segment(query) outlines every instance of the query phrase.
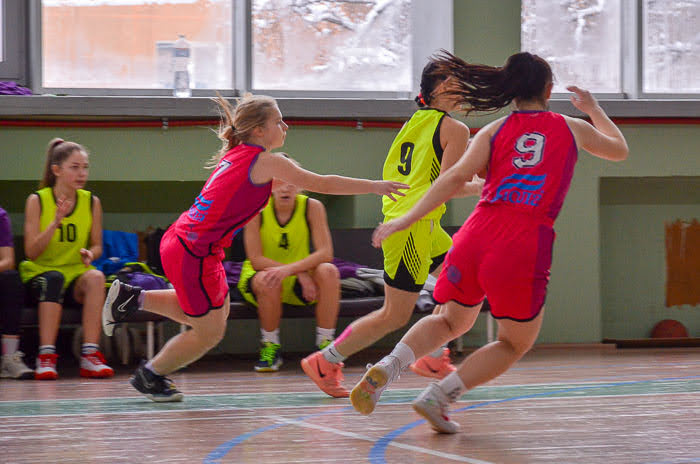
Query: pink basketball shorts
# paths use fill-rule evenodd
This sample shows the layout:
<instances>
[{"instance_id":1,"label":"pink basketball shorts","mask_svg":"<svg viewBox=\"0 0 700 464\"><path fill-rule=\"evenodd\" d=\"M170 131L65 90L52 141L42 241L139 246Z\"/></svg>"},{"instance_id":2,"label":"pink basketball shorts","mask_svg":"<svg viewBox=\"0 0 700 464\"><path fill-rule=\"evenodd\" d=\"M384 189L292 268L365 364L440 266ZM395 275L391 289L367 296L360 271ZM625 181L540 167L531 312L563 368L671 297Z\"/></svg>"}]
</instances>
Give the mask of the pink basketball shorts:
<instances>
[{"instance_id":1,"label":"pink basketball shorts","mask_svg":"<svg viewBox=\"0 0 700 464\"><path fill-rule=\"evenodd\" d=\"M192 254L171 227L166 232L161 240L160 249L162 264L166 276L174 286L179 303L185 314L194 317L205 316L210 310L221 308L229 291L225 272L220 257L216 255L210 255L199 257Z\"/></svg>"},{"instance_id":2,"label":"pink basketball shorts","mask_svg":"<svg viewBox=\"0 0 700 464\"><path fill-rule=\"evenodd\" d=\"M445 303L452 300L464 306L474 306L483 301L484 297L488 299L493 317L510 319L523 322L535 319L544 305L552 258L552 250L555 234L551 224L543 223L518 212L492 208L477 208L467 221L453 237L453 246L448 253L436 285L433 296L438 303Z\"/></svg>"}]
</instances>

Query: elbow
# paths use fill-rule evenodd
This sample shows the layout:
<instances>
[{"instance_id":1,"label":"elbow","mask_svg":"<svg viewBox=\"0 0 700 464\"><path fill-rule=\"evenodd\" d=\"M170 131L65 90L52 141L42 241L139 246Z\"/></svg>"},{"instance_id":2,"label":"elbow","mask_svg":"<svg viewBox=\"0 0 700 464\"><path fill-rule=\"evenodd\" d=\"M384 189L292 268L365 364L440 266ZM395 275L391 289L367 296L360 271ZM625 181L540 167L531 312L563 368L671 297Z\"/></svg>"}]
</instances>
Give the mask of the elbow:
<instances>
[{"instance_id":1,"label":"elbow","mask_svg":"<svg viewBox=\"0 0 700 464\"><path fill-rule=\"evenodd\" d=\"M619 150L617 155L614 160L618 162L623 161L627 159L629 155L629 149L626 143Z\"/></svg>"}]
</instances>

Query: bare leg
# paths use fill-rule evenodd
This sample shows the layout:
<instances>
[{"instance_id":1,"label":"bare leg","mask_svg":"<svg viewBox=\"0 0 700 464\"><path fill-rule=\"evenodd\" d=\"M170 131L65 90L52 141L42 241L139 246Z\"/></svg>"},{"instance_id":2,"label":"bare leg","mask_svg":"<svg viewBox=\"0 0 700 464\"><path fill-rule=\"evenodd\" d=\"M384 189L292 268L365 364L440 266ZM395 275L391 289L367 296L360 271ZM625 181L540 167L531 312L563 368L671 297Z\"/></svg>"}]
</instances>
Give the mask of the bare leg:
<instances>
[{"instance_id":1,"label":"bare leg","mask_svg":"<svg viewBox=\"0 0 700 464\"><path fill-rule=\"evenodd\" d=\"M261 328L267 332L271 332L279 328L282 312L282 299L281 301L282 286L281 282L277 287L270 287L260 284L261 278L266 271L262 271L255 274L252 278L251 285L256 299L258 303L258 312Z\"/></svg>"},{"instance_id":2,"label":"bare leg","mask_svg":"<svg viewBox=\"0 0 700 464\"><path fill-rule=\"evenodd\" d=\"M408 322L415 306L419 293L396 289L385 285L385 298L384 305L379 309L354 321L335 342L334 346L341 355L347 357L374 343L385 335L402 327Z\"/></svg>"},{"instance_id":3,"label":"bare leg","mask_svg":"<svg viewBox=\"0 0 700 464\"><path fill-rule=\"evenodd\" d=\"M544 308L535 319L527 322L518 322L506 319L498 319L498 340L482 347L466 358L459 367L457 372L466 389L471 389L488 381L504 373L530 349L536 340L540 330L544 312Z\"/></svg>"},{"instance_id":4,"label":"bare leg","mask_svg":"<svg viewBox=\"0 0 700 464\"><path fill-rule=\"evenodd\" d=\"M166 375L199 359L220 342L224 335L230 307L230 301L227 295L222 308L211 310L207 315L200 317L189 317L183 313L186 324L193 328L171 338L156 356L151 360L151 364L156 372L161 375Z\"/></svg>"},{"instance_id":5,"label":"bare leg","mask_svg":"<svg viewBox=\"0 0 700 464\"><path fill-rule=\"evenodd\" d=\"M83 305L82 315L83 343L90 343L99 344L101 328L101 320L102 308L105 298L105 276L100 270L92 269L79 276L74 289L74 299Z\"/></svg>"},{"instance_id":6,"label":"bare leg","mask_svg":"<svg viewBox=\"0 0 700 464\"><path fill-rule=\"evenodd\" d=\"M445 304L440 312L423 318L413 325L400 341L412 349L417 359L435 350L449 341L464 334L471 329L476 320L482 304L472 307L462 306L452 301Z\"/></svg>"},{"instance_id":7,"label":"bare leg","mask_svg":"<svg viewBox=\"0 0 700 464\"><path fill-rule=\"evenodd\" d=\"M340 279L338 270L333 264L327 263L321 263L314 271L312 276L318 289L318 300L316 306L316 313L317 325L322 328L333 329L336 327L339 309L340 291Z\"/></svg>"},{"instance_id":8,"label":"bare leg","mask_svg":"<svg viewBox=\"0 0 700 464\"><path fill-rule=\"evenodd\" d=\"M62 309L62 305L54 302L40 302L38 305L38 313L39 331L40 345L55 345L57 335L60 324Z\"/></svg>"},{"instance_id":9,"label":"bare leg","mask_svg":"<svg viewBox=\"0 0 700 464\"><path fill-rule=\"evenodd\" d=\"M176 293L174 289L166 290L154 290L144 291L144 300L143 304L144 310L164 316L176 322L183 324L189 324L189 319L183 311L179 304Z\"/></svg>"}]
</instances>

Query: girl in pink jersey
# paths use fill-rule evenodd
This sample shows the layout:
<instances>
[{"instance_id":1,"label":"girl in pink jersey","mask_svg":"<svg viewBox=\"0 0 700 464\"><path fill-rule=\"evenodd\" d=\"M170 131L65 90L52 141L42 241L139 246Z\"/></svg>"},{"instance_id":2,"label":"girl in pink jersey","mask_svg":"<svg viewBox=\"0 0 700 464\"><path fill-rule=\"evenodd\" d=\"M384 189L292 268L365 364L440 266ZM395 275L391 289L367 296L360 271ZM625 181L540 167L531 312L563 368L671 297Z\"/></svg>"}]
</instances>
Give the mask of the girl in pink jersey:
<instances>
[{"instance_id":1,"label":"girl in pink jersey","mask_svg":"<svg viewBox=\"0 0 700 464\"><path fill-rule=\"evenodd\" d=\"M214 169L194 203L168 230L161 241L160 252L165 273L175 290L146 291L116 281L112 284L103 309L103 327L106 334L112 335L114 324L125 320L137 310L142 309L162 315L193 328L172 338L154 358L138 368L130 380L135 388L153 401L181 401L183 397L166 375L199 359L223 338L229 311L229 290L222 262L225 247L229 246L234 235L266 205L270 195L272 179L277 178L313 192L344 195L373 193L392 197L409 186L396 182L376 181L331 175L319 175L302 169L283 154L269 152L283 145L288 127L285 123L274 99L266 96L245 95L234 110L223 98L217 101L222 111L222 121L219 134L224 146L210 164ZM274 272L266 273L264 283L273 288L282 277Z\"/></svg>"},{"instance_id":2,"label":"girl in pink jersey","mask_svg":"<svg viewBox=\"0 0 700 464\"><path fill-rule=\"evenodd\" d=\"M390 354L368 370L351 394L352 405L362 414L371 414L383 390L416 358L429 352L443 342L460 336L473 326L486 296L499 326L498 340L479 349L466 358L457 371L425 389L413 403L414 409L428 420L436 432L455 433L459 425L448 418L448 404L457 400L463 392L488 381L503 373L529 350L535 341L541 326L554 237L553 225L569 187L579 147L598 157L614 161L624 160L629 152L623 135L588 92L572 86L572 104L591 118L592 123L550 112L547 108L552 88L552 72L547 62L538 56L523 52L511 56L502 68L470 64L446 52L438 59L439 68L456 77L457 85L450 90L470 110L493 111L514 103L516 109L508 116L494 121L479 131L462 158L447 172L440 176L423 198L406 215L378 226L372 238L376 247L392 233L406 228L452 196L454 191L477 172L487 167L487 177L480 202L453 240L453 246L446 258L434 292L435 301L448 306L443 312L422 319L411 328Z\"/></svg>"}]
</instances>

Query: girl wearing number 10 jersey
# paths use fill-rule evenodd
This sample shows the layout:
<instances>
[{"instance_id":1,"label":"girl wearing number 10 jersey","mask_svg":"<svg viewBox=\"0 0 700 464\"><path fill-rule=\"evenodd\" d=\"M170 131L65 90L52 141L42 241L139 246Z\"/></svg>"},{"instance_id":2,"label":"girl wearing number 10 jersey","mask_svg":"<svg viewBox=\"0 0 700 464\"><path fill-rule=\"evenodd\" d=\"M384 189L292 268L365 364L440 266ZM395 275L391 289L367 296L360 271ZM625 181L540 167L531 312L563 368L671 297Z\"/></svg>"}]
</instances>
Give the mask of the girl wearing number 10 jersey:
<instances>
[{"instance_id":1,"label":"girl wearing number 10 jersey","mask_svg":"<svg viewBox=\"0 0 700 464\"><path fill-rule=\"evenodd\" d=\"M470 64L446 52L437 61L437 67L455 78L455 85L447 91L472 110L493 111L515 102L515 112L489 124L477 134L463 157L436 181L423 198L403 216L379 226L372 237L375 247L396 232L406 229L443 202L476 172L488 168L483 194L475 210L454 238L454 245L448 254L434 291L434 298L447 307L442 313L424 318L412 327L390 354L368 370L351 394L352 405L361 413L370 414L383 390L416 358L445 341L461 335L473 326L485 296L489 299L492 315L498 320L498 340L482 347L467 357L458 370L424 390L413 403L414 409L428 420L436 431L455 434L459 425L448 418L448 404L457 400L463 391L484 383L503 373L527 352L535 341L541 325L554 238L553 225L569 188L579 147L600 158L619 162L627 157L628 149L623 135L588 92L571 86L573 105L590 117L592 123L550 112L547 108L552 88L552 72L547 62L540 57L524 52L511 56L503 68Z\"/></svg>"}]
</instances>

